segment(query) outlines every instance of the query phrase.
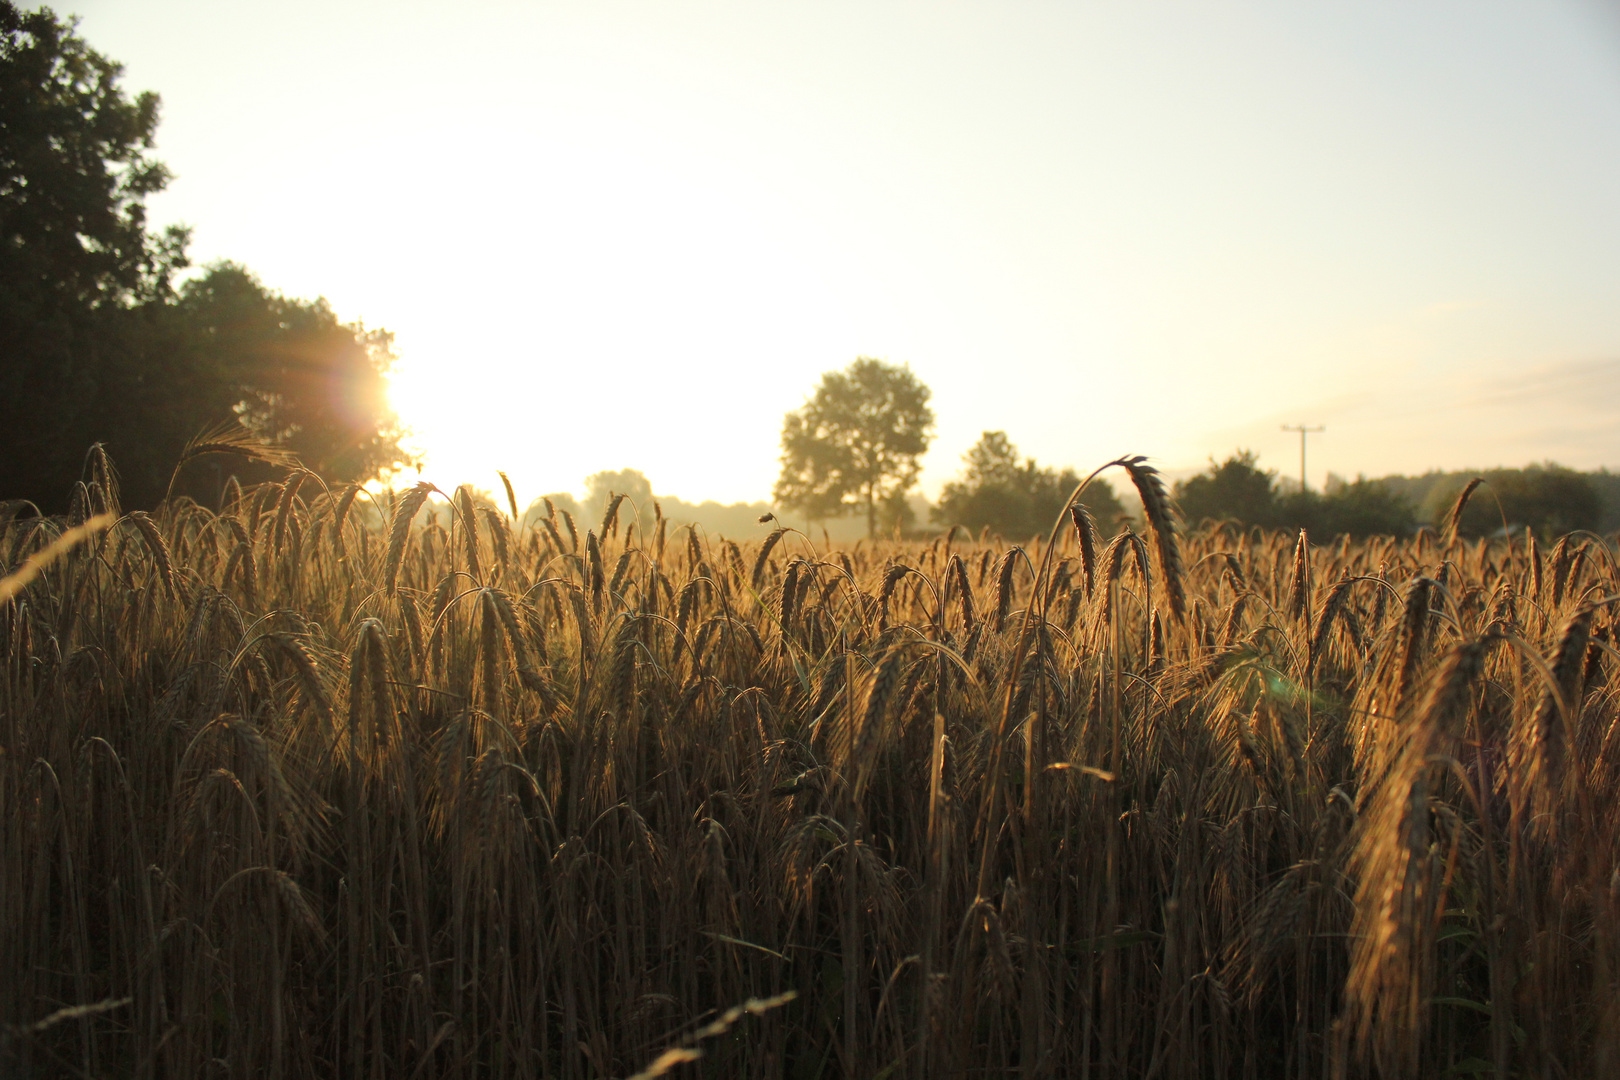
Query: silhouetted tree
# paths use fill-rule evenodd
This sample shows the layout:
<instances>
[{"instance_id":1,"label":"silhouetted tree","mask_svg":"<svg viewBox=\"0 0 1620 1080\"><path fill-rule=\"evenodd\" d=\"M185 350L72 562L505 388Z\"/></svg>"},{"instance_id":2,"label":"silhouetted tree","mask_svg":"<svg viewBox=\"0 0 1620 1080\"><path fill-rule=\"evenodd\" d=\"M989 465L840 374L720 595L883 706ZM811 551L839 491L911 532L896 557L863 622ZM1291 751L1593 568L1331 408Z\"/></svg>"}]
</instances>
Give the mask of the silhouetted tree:
<instances>
[{"instance_id":1,"label":"silhouetted tree","mask_svg":"<svg viewBox=\"0 0 1620 1080\"><path fill-rule=\"evenodd\" d=\"M1362 477L1351 483L1338 483L1326 493L1308 491L1278 492L1275 472L1258 469L1254 452L1241 449L1218 465L1212 462L1208 471L1175 484L1174 495L1184 517L1189 521L1224 520L1251 526L1302 528L1319 535L1347 534L1358 537L1374 535L1406 535L1415 525L1415 514L1409 502L1387 484Z\"/></svg>"},{"instance_id":2,"label":"silhouetted tree","mask_svg":"<svg viewBox=\"0 0 1620 1080\"><path fill-rule=\"evenodd\" d=\"M1359 538L1377 535L1407 535L1416 526L1416 515L1410 503L1400 494L1381 481L1358 477L1355 482L1335 484L1324 495L1313 491L1293 492L1276 498L1275 524L1288 529L1304 529L1316 536L1346 534Z\"/></svg>"},{"instance_id":3,"label":"silhouetted tree","mask_svg":"<svg viewBox=\"0 0 1620 1080\"><path fill-rule=\"evenodd\" d=\"M931 514L939 524L959 524L976 531L987 527L1006 536L1020 538L1048 532L1081 479L1073 469L1042 468L1033 458L1023 459L1004 431L984 432L979 440L963 457L965 467L960 478L946 484ZM1080 499L1107 534L1125 511L1110 486L1099 479L1089 485Z\"/></svg>"},{"instance_id":4,"label":"silhouetted tree","mask_svg":"<svg viewBox=\"0 0 1620 1080\"><path fill-rule=\"evenodd\" d=\"M652 484L641 471L634 469L598 471L585 479L587 494L583 509L587 519L583 527L596 528L600 523L610 498L617 493L627 497L618 514L621 526L635 520L640 531L650 529L655 519Z\"/></svg>"},{"instance_id":5,"label":"silhouetted tree","mask_svg":"<svg viewBox=\"0 0 1620 1080\"><path fill-rule=\"evenodd\" d=\"M840 516L856 507L865 508L869 536L877 535L879 510L914 485L935 419L928 405L930 390L906 367L862 356L843 371L827 372L806 405L784 417L782 471L773 491L778 503L817 519Z\"/></svg>"},{"instance_id":6,"label":"silhouetted tree","mask_svg":"<svg viewBox=\"0 0 1620 1080\"><path fill-rule=\"evenodd\" d=\"M104 443L121 473L126 505L149 505L162 495L183 444L200 430L231 420L286 447L332 479L364 479L403 461L397 424L387 407L383 374L393 358L390 334L339 322L324 301L302 302L270 292L242 268L223 263L176 293L174 277L186 265L184 229L148 230L144 200L167 185L168 171L150 156L160 106L154 93L127 98L118 84L123 68L93 50L48 9L23 13L9 0L0 0L0 498L26 498L50 509L65 505L91 443Z\"/></svg>"},{"instance_id":7,"label":"silhouetted tree","mask_svg":"<svg viewBox=\"0 0 1620 1080\"><path fill-rule=\"evenodd\" d=\"M1477 537L1499 532L1505 522L1511 528L1528 528L1549 537L1580 529L1595 529L1600 525L1603 511L1602 501L1597 485L1583 473L1550 463L1519 469L1493 469L1479 473L1489 485L1472 496L1459 523L1459 535ZM1437 488L1428 504L1437 525L1444 525L1456 496L1467 480L1461 473L1456 481Z\"/></svg>"},{"instance_id":8,"label":"silhouetted tree","mask_svg":"<svg viewBox=\"0 0 1620 1080\"><path fill-rule=\"evenodd\" d=\"M1231 521L1250 526L1256 525L1269 526L1277 523L1276 495L1274 489L1275 471L1263 471L1256 467L1257 454L1249 450L1239 450L1218 465L1212 459L1209 470L1174 485L1173 494L1183 516L1188 522L1197 523L1204 520Z\"/></svg>"},{"instance_id":9,"label":"silhouetted tree","mask_svg":"<svg viewBox=\"0 0 1620 1080\"><path fill-rule=\"evenodd\" d=\"M56 502L65 500L87 446L100 437L143 382L137 356L149 329L138 311L170 298L172 273L184 265L185 231L173 228L155 236L146 227L144 199L165 186L169 173L149 156L158 117L159 98L147 92L130 101L117 86L122 67L95 52L48 9L24 13L8 0L0 0L0 494Z\"/></svg>"},{"instance_id":10,"label":"silhouetted tree","mask_svg":"<svg viewBox=\"0 0 1620 1080\"><path fill-rule=\"evenodd\" d=\"M187 367L210 375L217 393L231 399L227 404L246 428L267 440L291 449L306 465L332 480L361 481L408 462L399 444L403 433L387 401L386 373L395 359L391 332L340 322L325 299L296 300L267 289L241 265L219 262L200 279L185 284L175 310L184 349L190 350Z\"/></svg>"}]
</instances>

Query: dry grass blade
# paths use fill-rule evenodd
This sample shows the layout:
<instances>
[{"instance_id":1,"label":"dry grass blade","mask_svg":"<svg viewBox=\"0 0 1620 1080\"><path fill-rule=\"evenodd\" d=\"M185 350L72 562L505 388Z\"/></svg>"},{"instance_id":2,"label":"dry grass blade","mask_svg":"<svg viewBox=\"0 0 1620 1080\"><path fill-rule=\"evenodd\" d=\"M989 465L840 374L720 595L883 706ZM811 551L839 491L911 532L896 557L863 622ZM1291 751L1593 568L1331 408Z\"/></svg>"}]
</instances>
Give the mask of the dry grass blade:
<instances>
[{"instance_id":1,"label":"dry grass blade","mask_svg":"<svg viewBox=\"0 0 1620 1080\"><path fill-rule=\"evenodd\" d=\"M172 473L165 498L173 491L174 485L185 465L198 458L213 453L229 454L281 468L299 468L299 460L296 454L287 448L278 446L250 432L234 421L229 421L205 430L193 437L184 447Z\"/></svg>"},{"instance_id":2,"label":"dry grass blade","mask_svg":"<svg viewBox=\"0 0 1620 1080\"><path fill-rule=\"evenodd\" d=\"M704 1054L696 1045L704 1040L725 1034L746 1015L759 1015L793 1001L798 993L791 990L766 999L750 998L744 1004L730 1008L717 1019L701 1028L686 1039L682 1046L667 1050L645 1069L631 1076L628 1080L652 1080L665 1075L676 1066L700 1059Z\"/></svg>"},{"instance_id":3,"label":"dry grass blade","mask_svg":"<svg viewBox=\"0 0 1620 1080\"><path fill-rule=\"evenodd\" d=\"M31 556L19 567L0 580L0 603L4 603L18 594L47 567L83 542L110 527L116 521L112 514L105 514L94 517L77 527L64 532L45 548Z\"/></svg>"},{"instance_id":4,"label":"dry grass blade","mask_svg":"<svg viewBox=\"0 0 1620 1080\"><path fill-rule=\"evenodd\" d=\"M61 1008L32 1024L7 1028L9 1033L18 1034L40 1034L61 1023L106 1013L127 1006L133 1002L134 998L126 997Z\"/></svg>"}]
</instances>

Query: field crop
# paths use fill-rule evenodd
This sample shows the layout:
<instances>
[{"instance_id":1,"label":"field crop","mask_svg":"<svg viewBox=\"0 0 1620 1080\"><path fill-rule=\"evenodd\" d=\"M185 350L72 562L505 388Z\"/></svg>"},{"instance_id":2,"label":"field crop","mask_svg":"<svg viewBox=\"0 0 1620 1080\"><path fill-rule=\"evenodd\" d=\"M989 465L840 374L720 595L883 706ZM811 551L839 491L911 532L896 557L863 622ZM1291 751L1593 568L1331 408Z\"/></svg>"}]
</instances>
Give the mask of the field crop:
<instances>
[{"instance_id":1,"label":"field crop","mask_svg":"<svg viewBox=\"0 0 1620 1080\"><path fill-rule=\"evenodd\" d=\"M1149 512L1142 531L1101 536L1083 515L1019 546L960 533L829 551L767 521L754 538L714 538L615 503L600 523L554 513L520 529L516 506L328 488L307 472L228 496L218 512L175 498L150 515L120 512L111 471L99 457L67 520L0 513L0 660L0 1070L10 1075L188 1077L616 1077L646 1069L724 1077L1227 1077L1613 1075L1618 1041L1620 743L1610 602L1619 590L1612 547L1596 536L1464 543L1442 533L1358 543L1177 524L1156 476L1136 459L1123 461Z\"/></svg>"}]
</instances>

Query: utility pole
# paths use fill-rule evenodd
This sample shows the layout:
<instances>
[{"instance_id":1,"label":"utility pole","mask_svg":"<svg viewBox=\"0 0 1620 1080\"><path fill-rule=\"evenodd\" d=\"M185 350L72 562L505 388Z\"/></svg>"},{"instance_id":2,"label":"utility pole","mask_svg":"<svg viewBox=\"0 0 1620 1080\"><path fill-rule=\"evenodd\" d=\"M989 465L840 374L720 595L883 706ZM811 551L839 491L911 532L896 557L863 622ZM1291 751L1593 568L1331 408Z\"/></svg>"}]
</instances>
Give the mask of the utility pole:
<instances>
[{"instance_id":1,"label":"utility pole","mask_svg":"<svg viewBox=\"0 0 1620 1080\"><path fill-rule=\"evenodd\" d=\"M1325 426L1308 427L1304 425L1282 425L1282 430L1300 433L1301 445L1301 488L1303 492L1308 490L1306 479L1306 434L1325 431Z\"/></svg>"}]
</instances>

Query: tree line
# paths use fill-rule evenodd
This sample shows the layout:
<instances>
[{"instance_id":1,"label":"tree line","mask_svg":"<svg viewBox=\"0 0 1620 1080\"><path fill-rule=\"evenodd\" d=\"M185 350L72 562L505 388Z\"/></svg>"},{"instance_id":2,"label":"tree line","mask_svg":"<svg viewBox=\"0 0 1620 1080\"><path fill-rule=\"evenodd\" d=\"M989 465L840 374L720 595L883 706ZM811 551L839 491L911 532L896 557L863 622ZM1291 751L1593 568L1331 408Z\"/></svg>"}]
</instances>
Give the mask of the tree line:
<instances>
[{"instance_id":1,"label":"tree line","mask_svg":"<svg viewBox=\"0 0 1620 1080\"><path fill-rule=\"evenodd\" d=\"M223 426L276 446L332 480L365 480L406 462L401 429L387 402L385 376L394 359L391 333L340 320L326 301L292 299L269 289L242 265L222 261L187 280L189 231L177 225L157 230L148 224L145 199L165 189L171 173L151 155L161 107L156 93L127 96L119 85L123 67L94 50L49 8L27 11L0 0L0 491L48 511L65 507L91 444L102 444L119 468L125 505L150 506L168 491L183 447L201 431ZM203 463L178 478L179 489L204 497L216 494L223 477Z\"/></svg>"},{"instance_id":2,"label":"tree line","mask_svg":"<svg viewBox=\"0 0 1620 1080\"><path fill-rule=\"evenodd\" d=\"M1287 488L1274 471L1260 469L1253 451L1242 450L1173 486L1175 499L1186 522L1223 521L1247 527L1303 529L1314 535L1408 535L1421 526L1446 527L1456 498L1475 476L1484 484L1479 496L1467 501L1456 524L1460 535L1475 537L1529 530L1551 537L1575 530L1620 529L1620 478L1604 471L1588 475L1550 463L1525 467L1344 481L1333 477L1324 492ZM863 356L843 371L826 373L805 405L784 417L781 473L773 493L781 505L819 519L852 512L865 514L870 535L882 528L912 527L906 495L915 483L934 423L927 387L906 367ZM987 431L966 454L959 477L946 484L931 513L935 524L984 529L1021 539L1049 530L1081 481L1074 469L1043 467L1033 458L1023 458L1005 431ZM1099 523L1114 524L1126 512L1106 483L1091 483L1080 500Z\"/></svg>"},{"instance_id":3,"label":"tree line","mask_svg":"<svg viewBox=\"0 0 1620 1080\"><path fill-rule=\"evenodd\" d=\"M1420 527L1447 528L1456 498L1475 477L1483 482L1479 493L1467 501L1457 522L1458 535L1473 538L1529 530L1548 537L1578 530L1611 530L1620 525L1620 479L1605 472L1583 473L1551 463L1479 471L1433 472L1417 477L1392 476L1375 479L1360 477L1350 483L1332 478L1324 492L1284 488L1275 471L1259 469L1253 451L1240 450L1201 473L1176 484L1173 492L1183 515L1188 522L1225 521L1245 526L1307 530L1315 535L1408 535Z\"/></svg>"}]
</instances>

